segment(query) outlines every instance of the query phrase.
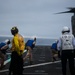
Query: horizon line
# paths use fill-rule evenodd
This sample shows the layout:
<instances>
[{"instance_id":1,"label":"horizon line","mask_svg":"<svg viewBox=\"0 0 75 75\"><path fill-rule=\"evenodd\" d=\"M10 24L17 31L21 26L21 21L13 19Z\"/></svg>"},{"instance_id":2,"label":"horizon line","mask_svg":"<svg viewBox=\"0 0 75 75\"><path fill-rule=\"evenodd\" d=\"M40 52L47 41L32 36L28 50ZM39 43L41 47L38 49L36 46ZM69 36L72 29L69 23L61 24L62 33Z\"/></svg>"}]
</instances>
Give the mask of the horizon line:
<instances>
[{"instance_id":1,"label":"horizon line","mask_svg":"<svg viewBox=\"0 0 75 75\"><path fill-rule=\"evenodd\" d=\"M37 38L48 39L56 39L58 38L52 37L48 37L36 36L27 36L21 35L25 38L32 38L36 37ZM0 35L0 37L13 37L13 35Z\"/></svg>"}]
</instances>

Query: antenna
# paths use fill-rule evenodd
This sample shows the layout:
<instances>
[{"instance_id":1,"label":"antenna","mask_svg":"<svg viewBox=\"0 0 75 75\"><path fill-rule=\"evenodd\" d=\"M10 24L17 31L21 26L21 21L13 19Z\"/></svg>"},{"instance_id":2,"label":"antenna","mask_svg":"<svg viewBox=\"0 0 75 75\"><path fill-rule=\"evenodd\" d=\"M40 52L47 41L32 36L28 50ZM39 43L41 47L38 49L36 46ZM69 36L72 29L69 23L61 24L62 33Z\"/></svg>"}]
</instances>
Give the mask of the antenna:
<instances>
[{"instance_id":1,"label":"antenna","mask_svg":"<svg viewBox=\"0 0 75 75\"><path fill-rule=\"evenodd\" d=\"M75 13L75 8L71 7L66 8L70 10L68 11L60 12L54 14L58 14L69 13Z\"/></svg>"}]
</instances>

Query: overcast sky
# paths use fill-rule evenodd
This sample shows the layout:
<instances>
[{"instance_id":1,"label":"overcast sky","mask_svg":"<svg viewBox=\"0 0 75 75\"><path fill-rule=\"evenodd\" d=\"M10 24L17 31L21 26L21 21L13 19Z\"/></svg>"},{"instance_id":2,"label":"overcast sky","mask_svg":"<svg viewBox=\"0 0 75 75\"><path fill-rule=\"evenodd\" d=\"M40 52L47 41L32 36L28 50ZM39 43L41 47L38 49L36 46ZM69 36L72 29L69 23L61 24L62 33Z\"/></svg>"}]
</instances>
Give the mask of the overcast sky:
<instances>
[{"instance_id":1,"label":"overcast sky","mask_svg":"<svg viewBox=\"0 0 75 75\"><path fill-rule=\"evenodd\" d=\"M67 7L75 7L75 0L0 0L0 35L11 35L10 29L14 26L17 26L19 29L20 34L24 35L25 36L32 36L53 38L57 38L61 35L61 31L64 26L67 26L71 28L71 16L73 15L72 13L62 14L55 14L53 13L62 12L68 10Z\"/></svg>"}]
</instances>

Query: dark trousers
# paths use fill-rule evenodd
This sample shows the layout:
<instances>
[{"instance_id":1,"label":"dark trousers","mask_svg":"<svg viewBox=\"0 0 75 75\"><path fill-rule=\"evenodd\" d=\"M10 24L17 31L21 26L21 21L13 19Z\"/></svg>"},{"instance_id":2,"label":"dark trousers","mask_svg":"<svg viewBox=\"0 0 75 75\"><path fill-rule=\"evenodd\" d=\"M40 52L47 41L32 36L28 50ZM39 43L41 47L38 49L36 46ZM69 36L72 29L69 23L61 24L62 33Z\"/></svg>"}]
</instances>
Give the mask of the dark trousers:
<instances>
[{"instance_id":1,"label":"dark trousers","mask_svg":"<svg viewBox=\"0 0 75 75\"><path fill-rule=\"evenodd\" d=\"M62 50L61 55L61 59L62 67L62 71L63 75L66 75L66 70L67 60L68 58L69 66L69 67L71 75L74 75L74 54L73 50Z\"/></svg>"},{"instance_id":2,"label":"dark trousers","mask_svg":"<svg viewBox=\"0 0 75 75\"><path fill-rule=\"evenodd\" d=\"M23 72L23 60L22 56L18 55L19 54L15 51L13 51L11 57L11 61L9 69L9 75L11 75L11 71L13 74L14 75L24 75L22 74Z\"/></svg>"}]
</instances>

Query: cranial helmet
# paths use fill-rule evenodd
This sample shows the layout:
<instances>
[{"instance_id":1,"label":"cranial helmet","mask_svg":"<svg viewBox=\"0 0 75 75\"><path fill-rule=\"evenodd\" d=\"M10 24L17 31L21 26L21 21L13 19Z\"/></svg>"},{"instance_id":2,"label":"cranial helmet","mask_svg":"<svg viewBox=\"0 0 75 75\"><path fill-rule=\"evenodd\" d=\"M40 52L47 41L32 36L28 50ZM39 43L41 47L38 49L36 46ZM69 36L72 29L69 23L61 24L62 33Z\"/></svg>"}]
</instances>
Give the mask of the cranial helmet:
<instances>
[{"instance_id":1,"label":"cranial helmet","mask_svg":"<svg viewBox=\"0 0 75 75\"><path fill-rule=\"evenodd\" d=\"M65 27L63 27L62 33L69 32L70 32L70 27L69 29L66 25Z\"/></svg>"},{"instance_id":2,"label":"cranial helmet","mask_svg":"<svg viewBox=\"0 0 75 75\"><path fill-rule=\"evenodd\" d=\"M10 40L8 38L7 40L6 38L5 43L10 44Z\"/></svg>"},{"instance_id":3,"label":"cranial helmet","mask_svg":"<svg viewBox=\"0 0 75 75\"><path fill-rule=\"evenodd\" d=\"M14 36L16 33L18 33L18 28L16 27L12 27L11 32Z\"/></svg>"}]
</instances>

